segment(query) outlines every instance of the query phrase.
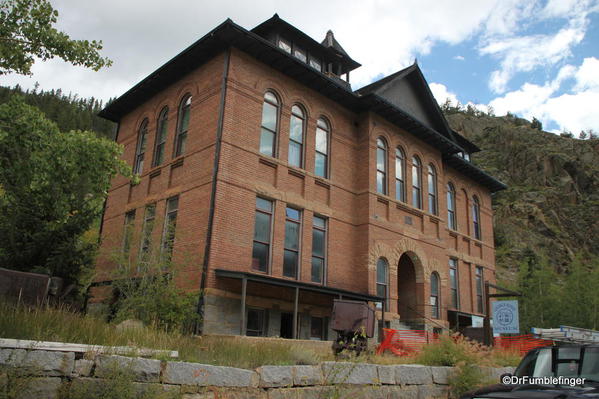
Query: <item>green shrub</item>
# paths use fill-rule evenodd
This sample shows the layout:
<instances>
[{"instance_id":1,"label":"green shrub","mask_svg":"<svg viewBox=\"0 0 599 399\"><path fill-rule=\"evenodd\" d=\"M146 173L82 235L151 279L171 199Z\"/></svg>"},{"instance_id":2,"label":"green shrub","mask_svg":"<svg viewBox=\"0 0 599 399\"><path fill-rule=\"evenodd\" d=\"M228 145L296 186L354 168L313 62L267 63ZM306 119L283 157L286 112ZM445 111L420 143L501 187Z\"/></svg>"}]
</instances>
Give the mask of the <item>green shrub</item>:
<instances>
[{"instance_id":1,"label":"green shrub","mask_svg":"<svg viewBox=\"0 0 599 399\"><path fill-rule=\"evenodd\" d=\"M484 346L464 338L463 336L457 334L452 336L442 335L438 343L430 344L424 346L419 354L415 358L415 363L433 366L454 366L460 362L477 363L482 357L483 353L487 355L488 351Z\"/></svg>"},{"instance_id":2,"label":"green shrub","mask_svg":"<svg viewBox=\"0 0 599 399\"><path fill-rule=\"evenodd\" d=\"M459 362L461 363L456 364L453 374L449 378L450 394L452 398L459 398L463 393L481 387L490 383L488 376L484 373L479 365L472 363Z\"/></svg>"}]
</instances>

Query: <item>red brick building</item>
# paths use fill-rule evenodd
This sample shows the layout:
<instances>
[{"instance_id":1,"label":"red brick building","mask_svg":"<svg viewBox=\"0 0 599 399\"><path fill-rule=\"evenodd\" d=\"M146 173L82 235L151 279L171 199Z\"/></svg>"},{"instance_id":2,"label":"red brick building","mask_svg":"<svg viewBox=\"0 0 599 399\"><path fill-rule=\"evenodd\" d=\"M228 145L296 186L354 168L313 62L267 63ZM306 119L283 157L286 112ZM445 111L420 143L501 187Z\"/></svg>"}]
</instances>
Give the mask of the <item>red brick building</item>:
<instances>
[{"instance_id":1,"label":"red brick building","mask_svg":"<svg viewBox=\"0 0 599 399\"><path fill-rule=\"evenodd\" d=\"M469 154L479 149L448 126L417 64L353 92L349 84L350 72L360 65L347 54L329 31L321 44L276 16L249 31L227 20L128 91L102 111L102 116L118 123L117 141L125 147L123 156L142 178L136 186L120 176L113 181L103 218L102 243L103 252L125 250L133 262L143 256L152 242L160 244L160 250L184 267L178 281L185 289L204 293L201 305L204 332L325 339L330 336L327 325L334 297L378 302L378 316L391 326L461 327L473 324L483 312L483 281L495 279L491 194L506 187L471 163ZM109 279L110 262L107 257L98 262L98 283ZM125 232L134 231L141 239L141 245L132 245ZM102 297L103 288L99 285L91 290L97 303Z\"/></svg>"}]
</instances>

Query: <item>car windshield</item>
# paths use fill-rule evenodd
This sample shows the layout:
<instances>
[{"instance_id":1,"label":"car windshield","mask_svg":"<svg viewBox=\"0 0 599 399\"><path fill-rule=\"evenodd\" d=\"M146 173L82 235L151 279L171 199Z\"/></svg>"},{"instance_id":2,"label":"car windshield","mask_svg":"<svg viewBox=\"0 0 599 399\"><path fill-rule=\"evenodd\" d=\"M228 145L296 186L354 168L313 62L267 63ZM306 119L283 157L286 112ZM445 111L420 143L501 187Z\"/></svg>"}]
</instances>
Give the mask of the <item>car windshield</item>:
<instances>
[{"instance_id":1,"label":"car windshield","mask_svg":"<svg viewBox=\"0 0 599 399\"><path fill-rule=\"evenodd\" d=\"M580 377L591 380L599 381L599 348L591 347L573 347L551 347L543 348L528 354L522 361L516 370L515 375L520 377L525 376L541 377L548 376Z\"/></svg>"}]
</instances>

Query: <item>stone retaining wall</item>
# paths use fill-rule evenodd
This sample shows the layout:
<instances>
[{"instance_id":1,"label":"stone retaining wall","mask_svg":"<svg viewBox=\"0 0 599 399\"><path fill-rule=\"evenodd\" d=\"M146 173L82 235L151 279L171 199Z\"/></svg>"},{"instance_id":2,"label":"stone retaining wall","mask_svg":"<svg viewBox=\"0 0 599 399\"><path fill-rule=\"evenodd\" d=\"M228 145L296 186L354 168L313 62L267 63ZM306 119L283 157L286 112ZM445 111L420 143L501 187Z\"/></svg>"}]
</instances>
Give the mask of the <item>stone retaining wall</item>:
<instances>
[{"instance_id":1,"label":"stone retaining wall","mask_svg":"<svg viewBox=\"0 0 599 399\"><path fill-rule=\"evenodd\" d=\"M0 349L0 390L5 389L7 378L7 370L12 369L28 374L26 387L19 398L56 399L60 389L70 383L72 388L100 386L111 382L107 379L116 368L127 370L133 375L135 389L141 391L151 388L180 393L184 399L239 399L243 398L266 399L376 398L385 399L394 397L421 399L448 397L448 381L453 369L449 367L433 367L417 365L380 365L344 362L326 362L320 365L280 366L265 366L251 370L183 362L166 361L110 355L90 355L86 358L76 358L75 353L17 349ZM497 378L504 372L514 372L512 368L488 369L490 375Z\"/></svg>"}]
</instances>

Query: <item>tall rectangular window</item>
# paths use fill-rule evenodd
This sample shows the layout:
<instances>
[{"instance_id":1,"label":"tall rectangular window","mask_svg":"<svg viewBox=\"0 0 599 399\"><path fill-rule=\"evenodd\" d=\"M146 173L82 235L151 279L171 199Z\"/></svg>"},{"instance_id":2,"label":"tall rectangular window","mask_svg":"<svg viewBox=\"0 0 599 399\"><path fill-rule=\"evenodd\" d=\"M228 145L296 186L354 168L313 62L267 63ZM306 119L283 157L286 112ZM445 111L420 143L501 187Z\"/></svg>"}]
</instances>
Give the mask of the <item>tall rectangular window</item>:
<instances>
[{"instance_id":1,"label":"tall rectangular window","mask_svg":"<svg viewBox=\"0 0 599 399\"><path fill-rule=\"evenodd\" d=\"M257 197L256 202L255 227L252 258L252 268L262 272L268 272L270 257L271 230L273 211L273 203L272 201Z\"/></svg>"},{"instance_id":2,"label":"tall rectangular window","mask_svg":"<svg viewBox=\"0 0 599 399\"><path fill-rule=\"evenodd\" d=\"M422 179L421 173L422 167L419 157L414 156L412 159L412 204L415 208L422 209L422 199L421 195Z\"/></svg>"},{"instance_id":3,"label":"tall rectangular window","mask_svg":"<svg viewBox=\"0 0 599 399\"><path fill-rule=\"evenodd\" d=\"M168 198L166 206L166 212L164 224L162 241L161 252L164 259L169 260L171 259L174 243L179 199L177 195L177 197Z\"/></svg>"},{"instance_id":4,"label":"tall rectangular window","mask_svg":"<svg viewBox=\"0 0 599 399\"><path fill-rule=\"evenodd\" d=\"M276 96L271 92L265 92L262 114L261 130L259 151L263 154L273 157L275 156L276 138L278 128L279 106L279 102Z\"/></svg>"},{"instance_id":5,"label":"tall rectangular window","mask_svg":"<svg viewBox=\"0 0 599 399\"><path fill-rule=\"evenodd\" d=\"M151 243L151 238L154 225L155 217L155 211L156 207L154 203L146 206L144 215L144 219L142 231L142 236L140 252L140 260L143 262L147 261L149 255Z\"/></svg>"},{"instance_id":6,"label":"tall rectangular window","mask_svg":"<svg viewBox=\"0 0 599 399\"><path fill-rule=\"evenodd\" d=\"M246 336L265 336L267 319L265 309L249 308L248 307L247 311Z\"/></svg>"},{"instance_id":7,"label":"tall rectangular window","mask_svg":"<svg viewBox=\"0 0 599 399\"><path fill-rule=\"evenodd\" d=\"M301 228L301 211L288 207L286 209L285 238L284 249L283 275L286 277L298 278L299 253Z\"/></svg>"},{"instance_id":8,"label":"tall rectangular window","mask_svg":"<svg viewBox=\"0 0 599 399\"><path fill-rule=\"evenodd\" d=\"M405 190L404 167L405 157L403 152L401 148L396 148L395 174L396 176L396 199L403 202L405 201Z\"/></svg>"},{"instance_id":9,"label":"tall rectangular window","mask_svg":"<svg viewBox=\"0 0 599 399\"><path fill-rule=\"evenodd\" d=\"M317 122L317 126L315 138L315 168L314 173L318 176L328 178L329 170L329 158L328 154L329 150L329 144L330 128L328 123L323 118L319 118Z\"/></svg>"},{"instance_id":10,"label":"tall rectangular window","mask_svg":"<svg viewBox=\"0 0 599 399\"><path fill-rule=\"evenodd\" d=\"M132 210L125 214L124 228L123 237L123 253L128 256L130 249L134 227L135 217L136 211Z\"/></svg>"},{"instance_id":11,"label":"tall rectangular window","mask_svg":"<svg viewBox=\"0 0 599 399\"><path fill-rule=\"evenodd\" d=\"M450 280L451 300L451 304L454 309L459 309L459 293L458 270L458 263L457 259L451 258L449 260L449 274Z\"/></svg>"},{"instance_id":12,"label":"tall rectangular window","mask_svg":"<svg viewBox=\"0 0 599 399\"><path fill-rule=\"evenodd\" d=\"M185 147L188 131L190 119L190 115L192 99L192 95L187 94L183 98L179 106L178 119L177 130L175 138L174 149L173 157L177 157L181 155L185 152Z\"/></svg>"},{"instance_id":13,"label":"tall rectangular window","mask_svg":"<svg viewBox=\"0 0 599 399\"><path fill-rule=\"evenodd\" d=\"M310 319L310 340L326 340L325 318L312 316Z\"/></svg>"},{"instance_id":14,"label":"tall rectangular window","mask_svg":"<svg viewBox=\"0 0 599 399\"><path fill-rule=\"evenodd\" d=\"M484 313L484 303L483 299L484 281L484 272L483 267L477 265L476 270L476 277L475 281L476 285L477 310L478 313Z\"/></svg>"},{"instance_id":15,"label":"tall rectangular window","mask_svg":"<svg viewBox=\"0 0 599 399\"><path fill-rule=\"evenodd\" d=\"M152 165L153 167L161 165L164 159L164 153L167 135L168 123L168 107L164 107L162 110L158 119L156 136L155 141L154 156Z\"/></svg>"},{"instance_id":16,"label":"tall rectangular window","mask_svg":"<svg viewBox=\"0 0 599 399\"><path fill-rule=\"evenodd\" d=\"M326 262L326 219L318 216L314 216L313 221L312 259L311 282L324 283L325 268Z\"/></svg>"}]
</instances>

